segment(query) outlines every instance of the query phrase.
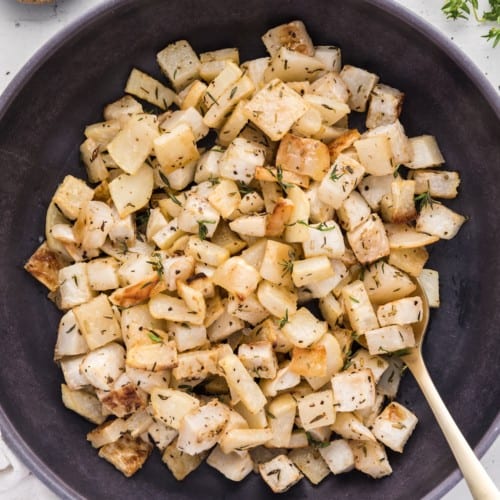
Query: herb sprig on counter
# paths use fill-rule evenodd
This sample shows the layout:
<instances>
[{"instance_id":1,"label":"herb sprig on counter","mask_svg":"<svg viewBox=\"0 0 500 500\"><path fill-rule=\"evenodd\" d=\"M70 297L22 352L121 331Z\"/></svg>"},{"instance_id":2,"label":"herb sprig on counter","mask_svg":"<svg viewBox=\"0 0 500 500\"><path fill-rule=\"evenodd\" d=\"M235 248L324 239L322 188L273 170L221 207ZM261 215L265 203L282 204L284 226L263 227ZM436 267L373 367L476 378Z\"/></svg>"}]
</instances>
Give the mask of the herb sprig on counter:
<instances>
[{"instance_id":1,"label":"herb sprig on counter","mask_svg":"<svg viewBox=\"0 0 500 500\"><path fill-rule=\"evenodd\" d=\"M486 34L481 36L486 39L496 47L500 42L500 0L489 0L489 10L484 11L481 17L478 12L479 8L478 0L449 0L444 3L441 9L448 19L452 19L454 20L461 19L468 20L472 12L477 22L491 22L496 24L496 26L492 26Z\"/></svg>"}]
</instances>

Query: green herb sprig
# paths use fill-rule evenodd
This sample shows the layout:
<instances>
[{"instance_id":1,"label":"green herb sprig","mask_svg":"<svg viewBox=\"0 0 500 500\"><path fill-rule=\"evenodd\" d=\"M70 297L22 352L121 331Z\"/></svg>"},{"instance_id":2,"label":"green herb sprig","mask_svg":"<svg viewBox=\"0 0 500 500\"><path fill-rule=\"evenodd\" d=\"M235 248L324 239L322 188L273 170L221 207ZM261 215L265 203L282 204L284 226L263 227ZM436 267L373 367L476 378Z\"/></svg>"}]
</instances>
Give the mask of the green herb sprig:
<instances>
[{"instance_id":1,"label":"green herb sprig","mask_svg":"<svg viewBox=\"0 0 500 500\"><path fill-rule=\"evenodd\" d=\"M431 207L436 202L431 196L429 191L425 191L425 192L415 196L414 200L420 210L427 205Z\"/></svg>"},{"instance_id":2,"label":"green herb sprig","mask_svg":"<svg viewBox=\"0 0 500 500\"><path fill-rule=\"evenodd\" d=\"M268 168L268 170L276 180L279 185L283 191L285 194L289 188L293 187L293 184L285 182L284 183L283 176L283 171L281 166L276 166L276 174L272 169Z\"/></svg>"},{"instance_id":3,"label":"green herb sprig","mask_svg":"<svg viewBox=\"0 0 500 500\"><path fill-rule=\"evenodd\" d=\"M198 225L198 235L201 240L205 240L207 238L208 232L207 224L214 224L217 222L214 220L199 220L201 221L197 221Z\"/></svg>"},{"instance_id":4,"label":"green herb sprig","mask_svg":"<svg viewBox=\"0 0 500 500\"><path fill-rule=\"evenodd\" d=\"M448 19L457 20L459 19L468 20L471 14L472 13L476 21L481 23L488 22L496 23L496 26L491 27L485 35L482 35L482 38L486 38L495 48L500 42L500 0L489 0L489 10L484 11L480 17L479 12L479 7L478 0L449 0L445 2L441 8L442 11Z\"/></svg>"}]
</instances>

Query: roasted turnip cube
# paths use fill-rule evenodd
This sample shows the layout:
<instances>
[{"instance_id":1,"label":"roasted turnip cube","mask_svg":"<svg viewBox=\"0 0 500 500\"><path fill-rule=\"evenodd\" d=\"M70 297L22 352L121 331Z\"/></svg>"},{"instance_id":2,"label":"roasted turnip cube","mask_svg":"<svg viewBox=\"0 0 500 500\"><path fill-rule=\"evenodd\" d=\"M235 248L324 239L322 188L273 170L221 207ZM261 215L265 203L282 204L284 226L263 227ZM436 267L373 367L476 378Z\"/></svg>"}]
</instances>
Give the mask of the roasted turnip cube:
<instances>
[{"instance_id":1,"label":"roasted turnip cube","mask_svg":"<svg viewBox=\"0 0 500 500\"><path fill-rule=\"evenodd\" d=\"M54 354L54 359L58 360L66 356L72 356L86 353L89 349L87 344L79 328L72 310L70 310L62 317L59 323L57 339Z\"/></svg>"},{"instance_id":2,"label":"roasted turnip cube","mask_svg":"<svg viewBox=\"0 0 500 500\"><path fill-rule=\"evenodd\" d=\"M344 201L340 208L337 210L337 214L340 224L345 230L349 230L353 229L369 217L371 211L369 205L358 191L352 191L348 197Z\"/></svg>"},{"instance_id":3,"label":"roasted turnip cube","mask_svg":"<svg viewBox=\"0 0 500 500\"><path fill-rule=\"evenodd\" d=\"M153 417L158 419L168 426L178 430L184 417L191 411L199 407L200 403L196 398L182 391L168 388L155 388L151 393L151 405Z\"/></svg>"},{"instance_id":4,"label":"roasted turnip cube","mask_svg":"<svg viewBox=\"0 0 500 500\"><path fill-rule=\"evenodd\" d=\"M416 230L433 235L446 240L452 239L457 233L467 218L440 204L436 203L430 203L422 207L416 221Z\"/></svg>"},{"instance_id":5,"label":"roasted turnip cube","mask_svg":"<svg viewBox=\"0 0 500 500\"><path fill-rule=\"evenodd\" d=\"M253 267L249 265L240 257L232 257L219 266L212 277L215 284L224 288L235 295L242 300L247 297L256 290L260 277L259 272Z\"/></svg>"},{"instance_id":6,"label":"roasted turnip cube","mask_svg":"<svg viewBox=\"0 0 500 500\"><path fill-rule=\"evenodd\" d=\"M373 89L370 98L366 120L366 125L369 129L384 125L390 124L394 122L398 119L401 112L404 96L403 92L384 84L377 84Z\"/></svg>"},{"instance_id":7,"label":"roasted turnip cube","mask_svg":"<svg viewBox=\"0 0 500 500\"><path fill-rule=\"evenodd\" d=\"M251 413L255 413L264 407L267 401L259 386L255 382L238 357L232 353L219 360L219 366L221 369L232 394L236 395Z\"/></svg>"},{"instance_id":8,"label":"roasted turnip cube","mask_svg":"<svg viewBox=\"0 0 500 500\"><path fill-rule=\"evenodd\" d=\"M127 477L130 477L138 471L143 465L149 456L153 448L151 444L138 437L133 439L128 433L122 436L115 442L104 445L99 451L99 456L105 459L113 465Z\"/></svg>"},{"instance_id":9,"label":"roasted turnip cube","mask_svg":"<svg viewBox=\"0 0 500 500\"><path fill-rule=\"evenodd\" d=\"M68 309L84 303L90 300L94 294L89 284L87 272L87 263L77 263L72 265L59 269L58 274L58 286L59 284L58 295L59 305L61 309Z\"/></svg>"},{"instance_id":10,"label":"roasted turnip cube","mask_svg":"<svg viewBox=\"0 0 500 500\"><path fill-rule=\"evenodd\" d=\"M266 444L266 446L278 448L287 446L290 440L292 431L294 424L297 406L295 399L289 394L282 394L273 399L266 407L266 413L268 417L269 427L272 432L272 437Z\"/></svg>"},{"instance_id":11,"label":"roasted turnip cube","mask_svg":"<svg viewBox=\"0 0 500 500\"><path fill-rule=\"evenodd\" d=\"M365 368L369 368L372 372L374 377L375 383L377 384L381 377L388 367L389 363L383 358L375 355L371 355L366 349L360 348L351 358L350 362L349 370L357 370Z\"/></svg>"},{"instance_id":12,"label":"roasted turnip cube","mask_svg":"<svg viewBox=\"0 0 500 500\"><path fill-rule=\"evenodd\" d=\"M330 158L328 148L325 144L320 141L314 139L297 137L291 134L287 134L280 143L277 153L276 160L276 164L285 170L312 177L315 180L321 180L330 166Z\"/></svg>"},{"instance_id":13,"label":"roasted turnip cube","mask_svg":"<svg viewBox=\"0 0 500 500\"><path fill-rule=\"evenodd\" d=\"M355 142L354 146L358 155L360 163L363 165L367 173L377 176L381 176L393 173L394 167L392 161L392 152L390 146L389 140L384 134L371 137L364 137Z\"/></svg>"},{"instance_id":14,"label":"roasted turnip cube","mask_svg":"<svg viewBox=\"0 0 500 500\"><path fill-rule=\"evenodd\" d=\"M350 93L350 97L348 102L351 109L355 111L365 112L368 100L373 89L379 80L378 76L363 69L349 65L344 65L340 73L341 78L345 83Z\"/></svg>"},{"instance_id":15,"label":"roasted turnip cube","mask_svg":"<svg viewBox=\"0 0 500 500\"><path fill-rule=\"evenodd\" d=\"M293 51L312 56L316 53L310 37L303 22L298 20L296 20L285 24L283 24L270 29L261 37L264 44L267 50L271 56L275 55L281 47L285 47Z\"/></svg>"},{"instance_id":16,"label":"roasted turnip cube","mask_svg":"<svg viewBox=\"0 0 500 500\"><path fill-rule=\"evenodd\" d=\"M352 249L358 260L362 263L370 263L388 255L390 251L389 241L383 224L380 218L377 214L373 214L355 228L347 232L347 238Z\"/></svg>"},{"instance_id":17,"label":"roasted turnip cube","mask_svg":"<svg viewBox=\"0 0 500 500\"><path fill-rule=\"evenodd\" d=\"M365 332L365 336L369 351L371 355L398 351L403 349L415 347L416 343L413 331L412 325L391 325Z\"/></svg>"},{"instance_id":18,"label":"roasted turnip cube","mask_svg":"<svg viewBox=\"0 0 500 500\"><path fill-rule=\"evenodd\" d=\"M80 370L95 388L103 390L110 390L115 382L122 374L125 370L125 349L119 344L113 342L93 350L84 357L80 365Z\"/></svg>"},{"instance_id":19,"label":"roasted turnip cube","mask_svg":"<svg viewBox=\"0 0 500 500\"><path fill-rule=\"evenodd\" d=\"M378 321L365 286L362 281L358 280L342 288L342 295L345 311L348 315L351 326L355 330L360 334L372 329L378 327Z\"/></svg>"},{"instance_id":20,"label":"roasted turnip cube","mask_svg":"<svg viewBox=\"0 0 500 500\"><path fill-rule=\"evenodd\" d=\"M439 275L438 271L430 269L424 268L418 277L419 284L420 284L424 291L428 301L430 307L440 307L439 280Z\"/></svg>"},{"instance_id":21,"label":"roasted turnip cube","mask_svg":"<svg viewBox=\"0 0 500 500\"><path fill-rule=\"evenodd\" d=\"M434 198L440 198L451 199L457 197L457 190L460 183L460 178L458 172L450 171L422 170L415 170L411 172L411 177L415 182L415 194L429 193L430 196Z\"/></svg>"},{"instance_id":22,"label":"roasted turnip cube","mask_svg":"<svg viewBox=\"0 0 500 500\"><path fill-rule=\"evenodd\" d=\"M418 419L413 413L397 402L391 402L375 420L372 430L376 438L392 450L402 453L405 445L412 433L417 423Z\"/></svg>"},{"instance_id":23,"label":"roasted turnip cube","mask_svg":"<svg viewBox=\"0 0 500 500\"><path fill-rule=\"evenodd\" d=\"M298 413L303 428L307 431L316 428L333 424L335 420L335 412L333 394L331 390L322 390L302 397L298 402Z\"/></svg>"},{"instance_id":24,"label":"roasted turnip cube","mask_svg":"<svg viewBox=\"0 0 500 500\"><path fill-rule=\"evenodd\" d=\"M366 169L357 161L345 154L339 154L322 180L318 189L318 195L320 200L324 203L336 209L338 209L354 188L358 185L362 178Z\"/></svg>"},{"instance_id":25,"label":"roasted turnip cube","mask_svg":"<svg viewBox=\"0 0 500 500\"><path fill-rule=\"evenodd\" d=\"M302 260L297 260L293 262L292 279L295 286L300 287L306 286L312 283L332 277L334 274L333 268L330 261L327 256L323 255L321 256L312 257Z\"/></svg>"},{"instance_id":26,"label":"roasted turnip cube","mask_svg":"<svg viewBox=\"0 0 500 500\"><path fill-rule=\"evenodd\" d=\"M373 375L370 369L363 369L358 371L348 372L341 372L333 375L332 382L335 409L339 412L347 412L372 406L375 399L375 384Z\"/></svg>"},{"instance_id":27,"label":"roasted turnip cube","mask_svg":"<svg viewBox=\"0 0 500 500\"><path fill-rule=\"evenodd\" d=\"M276 396L278 392L297 386L301 382L301 377L291 369L291 363L289 362L284 362L280 365L275 378L262 380L260 382L261 389L265 396L272 397Z\"/></svg>"},{"instance_id":28,"label":"roasted turnip cube","mask_svg":"<svg viewBox=\"0 0 500 500\"><path fill-rule=\"evenodd\" d=\"M157 54L157 62L163 72L169 79L176 90L179 91L197 78L199 73L200 65L200 60L190 45L186 40L180 40L169 45Z\"/></svg>"},{"instance_id":29,"label":"roasted turnip cube","mask_svg":"<svg viewBox=\"0 0 500 500\"><path fill-rule=\"evenodd\" d=\"M97 424L102 424L106 418L102 412L102 405L96 396L84 390L72 390L65 384L61 384L61 388L62 400L65 407L77 413L91 422Z\"/></svg>"},{"instance_id":30,"label":"roasted turnip cube","mask_svg":"<svg viewBox=\"0 0 500 500\"><path fill-rule=\"evenodd\" d=\"M329 475L330 471L320 453L319 449L307 446L307 447L296 448L290 452L288 456L304 475L314 484L318 484Z\"/></svg>"},{"instance_id":31,"label":"roasted turnip cube","mask_svg":"<svg viewBox=\"0 0 500 500\"><path fill-rule=\"evenodd\" d=\"M64 215L68 218L72 220L77 218L82 208L93 198L94 190L87 186L85 182L69 174L58 187L53 197L53 201Z\"/></svg>"},{"instance_id":32,"label":"roasted turnip cube","mask_svg":"<svg viewBox=\"0 0 500 500\"><path fill-rule=\"evenodd\" d=\"M276 375L278 367L278 362L271 343L264 341L246 344L241 344L238 349L238 356L251 375L257 378L273 379Z\"/></svg>"},{"instance_id":33,"label":"roasted turnip cube","mask_svg":"<svg viewBox=\"0 0 500 500\"><path fill-rule=\"evenodd\" d=\"M385 195L390 194L391 187L394 177L391 173L387 175L381 176L368 175L362 179L359 184L358 189L361 194L372 210L376 211L380 210L381 201Z\"/></svg>"},{"instance_id":34,"label":"roasted turnip cube","mask_svg":"<svg viewBox=\"0 0 500 500\"><path fill-rule=\"evenodd\" d=\"M350 441L349 444L353 452L355 460L355 468L375 479L377 479L392 474L392 469L389 463L384 447L379 442L355 441Z\"/></svg>"},{"instance_id":35,"label":"roasted turnip cube","mask_svg":"<svg viewBox=\"0 0 500 500\"><path fill-rule=\"evenodd\" d=\"M415 323L421 320L423 312L422 305L422 299L419 297L408 297L384 304L377 309L377 317L381 326L394 325L394 324L401 325Z\"/></svg>"},{"instance_id":36,"label":"roasted turnip cube","mask_svg":"<svg viewBox=\"0 0 500 500\"><path fill-rule=\"evenodd\" d=\"M296 121L307 111L308 107L299 94L291 89L279 79L274 79L254 95L247 104L243 111L247 118L251 121L268 136L272 140L276 141L282 139Z\"/></svg>"},{"instance_id":37,"label":"roasted turnip cube","mask_svg":"<svg viewBox=\"0 0 500 500\"><path fill-rule=\"evenodd\" d=\"M327 323L319 320L306 308L302 307L294 314L288 316L288 320L282 327L283 332L290 341L297 347L308 347L321 338L327 332Z\"/></svg>"},{"instance_id":38,"label":"roasted turnip cube","mask_svg":"<svg viewBox=\"0 0 500 500\"><path fill-rule=\"evenodd\" d=\"M235 451L239 452L251 449L267 443L272 436L272 431L268 428L234 428L224 433L219 443L223 452L226 453L230 453Z\"/></svg>"},{"instance_id":39,"label":"roasted turnip cube","mask_svg":"<svg viewBox=\"0 0 500 500\"><path fill-rule=\"evenodd\" d=\"M195 455L211 448L215 445L229 418L229 408L225 405L216 400L212 401L186 414L182 420L179 429L179 433L177 443L177 448L182 451L191 455Z\"/></svg>"},{"instance_id":40,"label":"roasted turnip cube","mask_svg":"<svg viewBox=\"0 0 500 500\"><path fill-rule=\"evenodd\" d=\"M384 196L381 201L381 213L384 220L387 221L397 223L403 223L414 220L417 215L414 198L415 192L415 182L411 180L405 180L398 178L391 183L391 192Z\"/></svg>"},{"instance_id":41,"label":"roasted turnip cube","mask_svg":"<svg viewBox=\"0 0 500 500\"><path fill-rule=\"evenodd\" d=\"M304 254L306 258L324 255L332 259L342 257L345 251L345 245L343 235L338 225L335 221L331 220L316 224L311 224L307 226L308 236L307 240L302 243Z\"/></svg>"},{"instance_id":42,"label":"roasted turnip cube","mask_svg":"<svg viewBox=\"0 0 500 500\"><path fill-rule=\"evenodd\" d=\"M206 451L196 455L190 455L182 451L177 448L177 439L176 439L168 445L165 449L162 456L162 460L167 466L177 480L181 481L187 477L192 472L198 468L208 454Z\"/></svg>"},{"instance_id":43,"label":"roasted turnip cube","mask_svg":"<svg viewBox=\"0 0 500 500\"><path fill-rule=\"evenodd\" d=\"M331 441L328 446L320 448L319 452L331 471L335 474L339 474L351 471L354 467L354 455L347 441L343 439L336 439L338 440Z\"/></svg>"},{"instance_id":44,"label":"roasted turnip cube","mask_svg":"<svg viewBox=\"0 0 500 500\"><path fill-rule=\"evenodd\" d=\"M401 249L391 249L391 252L389 256L388 263L415 277L419 276L423 268L429 257L427 250L423 247L415 247L417 248Z\"/></svg>"},{"instance_id":45,"label":"roasted turnip cube","mask_svg":"<svg viewBox=\"0 0 500 500\"><path fill-rule=\"evenodd\" d=\"M414 137L409 139L410 144L411 158L409 162L405 162L405 164L408 168L415 169L425 168L438 166L444 163L444 159L434 136L428 135L421 135L423 136Z\"/></svg>"},{"instance_id":46,"label":"roasted turnip cube","mask_svg":"<svg viewBox=\"0 0 500 500\"><path fill-rule=\"evenodd\" d=\"M279 455L272 460L259 464L259 471L263 479L268 485L274 493L283 493L289 489L300 480L303 476L299 469L294 464L286 455Z\"/></svg>"},{"instance_id":47,"label":"roasted turnip cube","mask_svg":"<svg viewBox=\"0 0 500 500\"><path fill-rule=\"evenodd\" d=\"M345 439L352 439L364 441L375 441L375 438L372 433L361 421L354 413L348 412L337 412L335 421L331 427L334 432ZM356 412L364 411L364 409L360 410ZM371 407L367 407L366 409L371 409Z\"/></svg>"},{"instance_id":48,"label":"roasted turnip cube","mask_svg":"<svg viewBox=\"0 0 500 500\"><path fill-rule=\"evenodd\" d=\"M416 286L408 275L395 267L383 262L376 262L367 268L362 279L371 302L375 304L380 304L399 299L407 296L415 290Z\"/></svg>"},{"instance_id":49,"label":"roasted turnip cube","mask_svg":"<svg viewBox=\"0 0 500 500\"><path fill-rule=\"evenodd\" d=\"M226 454L221 450L220 446L216 446L207 458L206 463L220 472L227 478L233 481L242 481L253 469L253 462L248 452L233 452Z\"/></svg>"}]
</instances>

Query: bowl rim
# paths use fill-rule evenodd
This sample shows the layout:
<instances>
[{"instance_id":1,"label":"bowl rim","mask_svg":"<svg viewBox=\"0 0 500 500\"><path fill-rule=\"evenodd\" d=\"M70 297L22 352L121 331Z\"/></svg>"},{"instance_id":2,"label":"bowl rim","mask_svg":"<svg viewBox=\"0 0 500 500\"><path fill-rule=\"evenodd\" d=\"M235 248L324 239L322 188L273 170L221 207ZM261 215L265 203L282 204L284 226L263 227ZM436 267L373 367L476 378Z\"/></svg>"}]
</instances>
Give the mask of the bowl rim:
<instances>
[{"instance_id":1,"label":"bowl rim","mask_svg":"<svg viewBox=\"0 0 500 500\"><path fill-rule=\"evenodd\" d=\"M406 7L391 0L361 0L399 19L423 35L450 58L469 78L500 120L500 94L476 65L473 60L441 32L424 19ZM116 8L134 4L138 0L104 0L102 4L93 7L69 23L46 42L32 55L10 82L0 97L0 120L2 120L10 105L37 70L63 45L83 31L95 20ZM16 429L13 423L6 415L0 402L0 435L24 465L54 493L63 499L85 499L42 461L33 451ZM477 456L481 458L500 433L500 411L494 420L474 449ZM462 476L457 466L447 477L422 499L427 500L440 498L459 482Z\"/></svg>"}]
</instances>

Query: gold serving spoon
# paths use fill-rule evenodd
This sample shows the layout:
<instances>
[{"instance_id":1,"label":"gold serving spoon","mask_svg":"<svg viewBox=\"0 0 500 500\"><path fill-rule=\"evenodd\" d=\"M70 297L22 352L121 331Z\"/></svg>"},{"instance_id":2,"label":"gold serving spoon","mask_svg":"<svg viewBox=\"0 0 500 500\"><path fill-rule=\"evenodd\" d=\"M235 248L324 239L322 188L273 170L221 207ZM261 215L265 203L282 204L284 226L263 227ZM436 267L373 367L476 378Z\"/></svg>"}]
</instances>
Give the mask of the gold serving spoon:
<instances>
[{"instance_id":1,"label":"gold serving spoon","mask_svg":"<svg viewBox=\"0 0 500 500\"><path fill-rule=\"evenodd\" d=\"M488 475L456 424L439 394L428 372L423 359L422 347L429 320L429 304L425 292L416 280L417 289L414 294L422 298L423 313L421 321L414 325L414 332L417 345L406 354L401 357L413 375L424 395L447 441L473 497L479 500L500 500L500 494L494 483Z\"/></svg>"}]
</instances>

